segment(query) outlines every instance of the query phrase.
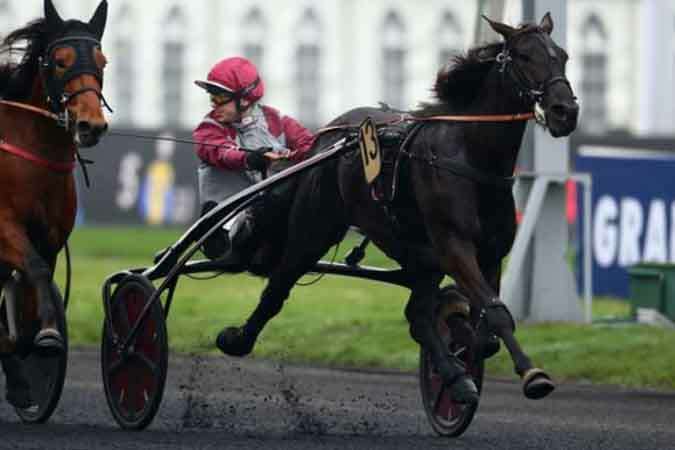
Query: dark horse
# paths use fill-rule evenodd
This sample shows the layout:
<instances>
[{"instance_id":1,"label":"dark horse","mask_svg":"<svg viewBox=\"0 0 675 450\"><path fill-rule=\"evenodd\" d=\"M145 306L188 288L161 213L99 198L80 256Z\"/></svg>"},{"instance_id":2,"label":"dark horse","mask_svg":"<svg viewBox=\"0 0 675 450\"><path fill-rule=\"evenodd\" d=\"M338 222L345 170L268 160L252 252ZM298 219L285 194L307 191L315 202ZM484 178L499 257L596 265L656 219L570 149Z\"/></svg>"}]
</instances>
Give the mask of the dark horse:
<instances>
[{"instance_id":1,"label":"dark horse","mask_svg":"<svg viewBox=\"0 0 675 450\"><path fill-rule=\"evenodd\" d=\"M459 361L442 342L434 325L438 287L446 273L456 281L459 293L470 300L470 323L477 332L478 342L499 344L494 335L500 337L509 351L528 398L541 398L553 390L554 385L544 371L535 368L514 337L515 324L508 310L498 297L501 262L511 249L516 232L515 209L510 182L527 122L519 120L535 110L537 119L555 137L569 135L577 126L578 106L564 71L568 56L550 37L554 25L548 13L538 25L530 24L516 28L488 20L493 29L503 37L503 42L480 46L455 59L453 65L440 71L435 84L436 101L404 116L409 128L403 146L383 143L384 160L396 160L397 196L392 202L376 202L364 178L359 156L357 152L311 170L300 178L291 204L281 256L267 272L268 282L254 311L243 326L225 328L216 343L227 354L241 356L249 353L267 322L278 313L295 283L334 245L343 238L349 226L354 224L409 275L413 289L405 310L412 338L429 351L443 381L458 402L477 402L477 388ZM360 108L345 113L330 124L334 128L320 135L314 147L320 149L352 132L352 126L370 115L379 123L394 122L400 115L380 109ZM460 115L471 122L445 118L441 115Z\"/></svg>"},{"instance_id":2,"label":"dark horse","mask_svg":"<svg viewBox=\"0 0 675 450\"><path fill-rule=\"evenodd\" d=\"M56 325L52 280L58 253L65 244L74 225L76 210L75 182L73 173L77 146L88 147L95 145L108 127L101 108L103 72L106 61L100 45L107 17L107 2L103 0L88 23L61 18L50 0L44 0L44 17L8 34L1 44L0 52L11 58L16 51L23 55L19 63L7 62L0 69L0 191L0 281L4 289L20 289L21 339L28 337L34 351L54 354L63 351L64 341ZM18 343L9 337L4 325L0 324L0 351L8 382L8 400L16 407L27 407L30 403L29 394L15 368L13 353Z\"/></svg>"}]
</instances>

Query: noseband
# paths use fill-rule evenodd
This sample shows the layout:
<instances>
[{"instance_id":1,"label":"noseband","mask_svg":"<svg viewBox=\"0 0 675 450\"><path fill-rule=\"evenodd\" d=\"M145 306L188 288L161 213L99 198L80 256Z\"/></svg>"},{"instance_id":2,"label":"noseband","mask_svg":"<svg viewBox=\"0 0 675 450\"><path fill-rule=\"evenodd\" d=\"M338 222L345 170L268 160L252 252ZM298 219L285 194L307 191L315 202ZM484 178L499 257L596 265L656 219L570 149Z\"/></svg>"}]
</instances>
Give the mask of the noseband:
<instances>
[{"instance_id":1,"label":"noseband","mask_svg":"<svg viewBox=\"0 0 675 450\"><path fill-rule=\"evenodd\" d=\"M112 112L100 89L92 87L87 87L71 92L66 92L65 87L70 80L85 74L93 75L102 87L103 83L103 70L98 67L94 58L94 51L101 46L99 39L86 35L66 37L53 41L47 48L44 54L40 59L40 73L47 96L47 102L51 111L56 114L59 125L67 129L71 123L67 106L77 96L87 92L94 92L105 108ZM66 70L62 77L56 75L56 63L52 57L53 51L58 47L71 47L76 53L75 63Z\"/></svg>"}]
</instances>

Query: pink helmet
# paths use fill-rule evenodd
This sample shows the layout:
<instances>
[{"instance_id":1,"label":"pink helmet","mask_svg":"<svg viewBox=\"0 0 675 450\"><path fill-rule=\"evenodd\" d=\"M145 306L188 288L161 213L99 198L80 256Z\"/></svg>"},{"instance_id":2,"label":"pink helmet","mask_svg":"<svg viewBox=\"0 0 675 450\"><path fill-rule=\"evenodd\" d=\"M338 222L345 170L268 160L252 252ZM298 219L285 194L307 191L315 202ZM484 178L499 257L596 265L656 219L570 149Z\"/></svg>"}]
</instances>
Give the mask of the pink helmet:
<instances>
[{"instance_id":1,"label":"pink helmet","mask_svg":"<svg viewBox=\"0 0 675 450\"><path fill-rule=\"evenodd\" d=\"M213 94L227 94L231 95L233 99L239 101L243 99L251 103L258 101L264 94L264 83L260 78L257 69L253 63L247 59L242 57L230 57L222 60L215 64L209 72L206 81L198 80L194 83Z\"/></svg>"}]
</instances>

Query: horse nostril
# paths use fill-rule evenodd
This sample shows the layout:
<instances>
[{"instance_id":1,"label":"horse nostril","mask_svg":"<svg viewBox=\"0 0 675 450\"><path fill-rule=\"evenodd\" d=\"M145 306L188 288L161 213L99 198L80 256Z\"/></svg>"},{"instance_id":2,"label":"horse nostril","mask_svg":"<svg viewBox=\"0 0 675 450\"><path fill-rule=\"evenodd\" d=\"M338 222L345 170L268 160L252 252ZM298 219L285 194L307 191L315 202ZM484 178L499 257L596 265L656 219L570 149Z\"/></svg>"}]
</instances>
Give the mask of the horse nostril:
<instances>
[{"instance_id":1,"label":"horse nostril","mask_svg":"<svg viewBox=\"0 0 675 450\"><path fill-rule=\"evenodd\" d=\"M92 125L89 122L85 121L78 121L77 124L77 129L78 133L85 135L90 133L92 129Z\"/></svg>"},{"instance_id":2,"label":"horse nostril","mask_svg":"<svg viewBox=\"0 0 675 450\"><path fill-rule=\"evenodd\" d=\"M553 115L558 118L562 120L576 120L579 110L579 106L575 104L568 104L558 103L551 106L550 110Z\"/></svg>"}]
</instances>

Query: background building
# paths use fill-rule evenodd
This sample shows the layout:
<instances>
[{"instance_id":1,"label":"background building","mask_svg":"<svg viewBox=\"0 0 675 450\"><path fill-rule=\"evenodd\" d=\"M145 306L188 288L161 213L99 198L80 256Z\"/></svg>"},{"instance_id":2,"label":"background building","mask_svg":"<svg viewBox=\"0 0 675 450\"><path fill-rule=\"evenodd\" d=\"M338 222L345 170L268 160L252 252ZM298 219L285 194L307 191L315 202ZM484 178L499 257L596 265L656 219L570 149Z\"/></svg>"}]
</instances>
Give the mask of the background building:
<instances>
[{"instance_id":1,"label":"background building","mask_svg":"<svg viewBox=\"0 0 675 450\"><path fill-rule=\"evenodd\" d=\"M354 106L386 101L396 107L410 108L427 99L436 71L454 54L472 45L479 1L427 0L416 2L401 0L267 0L170 0L159 2L141 2L130 0L110 0L109 23L103 43L110 62L106 75L106 94L114 106L113 125L138 128L192 129L208 106L207 99L191 82L204 76L211 64L224 56L242 54L256 61L269 88L265 101L315 127ZM675 0L569 0L567 37L570 60L568 72L583 106L582 130L587 133L673 134L673 79L675 23ZM42 1L0 0L0 30L10 30L41 14ZM54 0L63 17L87 18L99 0ZM518 1L507 0L508 19L518 23Z\"/></svg>"},{"instance_id":2,"label":"background building","mask_svg":"<svg viewBox=\"0 0 675 450\"><path fill-rule=\"evenodd\" d=\"M109 60L104 91L116 113L110 115L111 129L156 136L163 133L185 139L209 108L208 98L192 81L204 78L211 65L225 56L244 55L257 62L267 86L265 101L316 129L350 108L384 102L401 109L413 109L418 102L428 100L436 73L451 57L475 43L479 9L491 5L503 10L505 21L516 25L532 2L517 0L277 0L167 0L161 1L109 0L109 18L102 46ZM674 68L675 64L675 0L567 0L566 48L570 56L567 73L583 109L578 128L571 140L573 155L564 166L593 175L592 222L592 246L594 293L627 296L628 284L626 268L642 261L675 262L675 189L671 168L675 162ZM196 159L189 144L115 136L112 132L95 148L84 153L97 163L90 168L93 189L79 185L79 223L170 225L185 226L198 216ZM42 16L43 0L0 0L0 35ZM63 17L88 20L100 0L53 0ZM547 143L541 156L547 161L561 157L557 147ZM570 245L581 242L580 234L570 233Z\"/></svg>"}]
</instances>

